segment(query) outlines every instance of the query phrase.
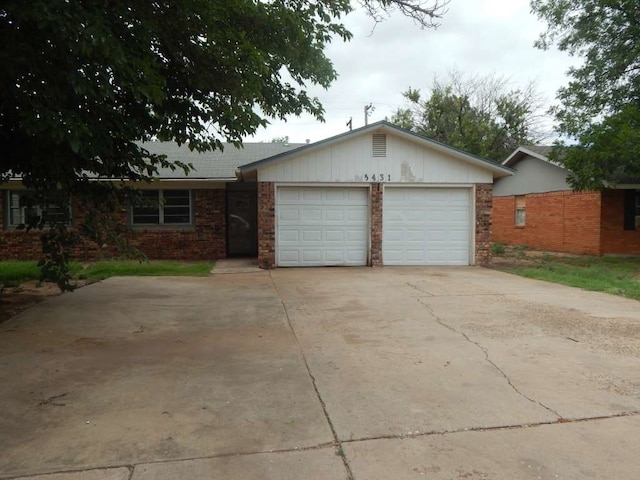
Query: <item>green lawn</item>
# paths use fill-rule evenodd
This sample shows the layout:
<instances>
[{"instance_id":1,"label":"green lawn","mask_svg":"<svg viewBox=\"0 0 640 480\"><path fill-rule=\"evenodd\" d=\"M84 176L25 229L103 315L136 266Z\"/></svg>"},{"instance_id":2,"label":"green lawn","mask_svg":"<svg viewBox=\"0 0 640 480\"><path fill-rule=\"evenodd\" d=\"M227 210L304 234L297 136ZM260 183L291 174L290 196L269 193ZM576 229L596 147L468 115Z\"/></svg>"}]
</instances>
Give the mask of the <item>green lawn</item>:
<instances>
[{"instance_id":1,"label":"green lawn","mask_svg":"<svg viewBox=\"0 0 640 480\"><path fill-rule=\"evenodd\" d=\"M70 270L74 279L85 279L91 281L98 281L113 276L205 276L212 270L212 264L201 262L197 263L168 261L151 261L145 262L113 260L83 264L76 262L70 263ZM25 281L38 280L40 273L35 261L0 261L0 285L15 285Z\"/></svg>"},{"instance_id":2,"label":"green lawn","mask_svg":"<svg viewBox=\"0 0 640 480\"><path fill-rule=\"evenodd\" d=\"M524 262L522 256L513 257L514 262L508 262L503 266L499 264L498 269L523 276L581 288L589 290L602 292L640 300L640 257L608 257L574 256L568 257L543 254L538 257L528 257Z\"/></svg>"}]
</instances>

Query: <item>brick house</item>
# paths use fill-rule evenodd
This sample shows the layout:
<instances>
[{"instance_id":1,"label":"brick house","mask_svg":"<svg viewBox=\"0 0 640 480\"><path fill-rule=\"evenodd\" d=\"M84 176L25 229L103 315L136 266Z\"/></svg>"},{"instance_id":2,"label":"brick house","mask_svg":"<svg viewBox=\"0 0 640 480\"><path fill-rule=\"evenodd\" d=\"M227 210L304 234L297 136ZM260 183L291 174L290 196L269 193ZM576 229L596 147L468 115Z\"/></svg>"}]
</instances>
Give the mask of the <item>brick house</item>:
<instances>
[{"instance_id":1,"label":"brick house","mask_svg":"<svg viewBox=\"0 0 640 480\"><path fill-rule=\"evenodd\" d=\"M144 145L150 152L166 154L169 159L194 164L195 171L186 176L177 172L161 172L158 183L144 186L144 197L157 201L157 206L129 207L118 213L133 233L132 240L152 259L212 260L235 256L257 256L261 267L343 265L462 265L486 264L490 258L492 190L493 179L513 174L509 168L471 155L399 128L387 122L379 122L312 144L248 143L241 150L229 145L223 150L201 154L171 143L153 142ZM18 179L1 186L0 260L37 258L40 252L39 233L18 231L14 228L28 213L20 204L20 197L26 194ZM60 198L49 200L49 209L74 227L82 223L83 207ZM108 255L108 247L81 243L73 255L87 259Z\"/></svg>"},{"instance_id":2,"label":"brick house","mask_svg":"<svg viewBox=\"0 0 640 480\"><path fill-rule=\"evenodd\" d=\"M640 254L640 184L619 184L614 188L605 188L601 191L573 192L567 181L568 170L547 158L552 147L544 146L519 147L502 164L516 170L515 175L498 179L493 189L493 241L511 245L522 245L560 252L597 255L618 254Z\"/></svg>"}]
</instances>

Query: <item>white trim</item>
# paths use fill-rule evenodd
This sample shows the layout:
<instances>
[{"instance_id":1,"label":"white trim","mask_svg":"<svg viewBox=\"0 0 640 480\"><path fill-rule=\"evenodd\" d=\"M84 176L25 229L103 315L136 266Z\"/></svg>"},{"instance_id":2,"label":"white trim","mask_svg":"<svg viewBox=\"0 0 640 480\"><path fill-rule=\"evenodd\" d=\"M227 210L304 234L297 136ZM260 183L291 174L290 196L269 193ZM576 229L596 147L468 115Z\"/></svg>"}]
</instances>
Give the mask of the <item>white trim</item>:
<instances>
[{"instance_id":1,"label":"white trim","mask_svg":"<svg viewBox=\"0 0 640 480\"><path fill-rule=\"evenodd\" d=\"M477 210L476 206L477 190L477 184L473 184L470 190L470 217L471 221L470 228L470 234L469 257L470 261L469 264L474 267L476 263L476 233L477 219L476 214Z\"/></svg>"},{"instance_id":2,"label":"white trim","mask_svg":"<svg viewBox=\"0 0 640 480\"><path fill-rule=\"evenodd\" d=\"M281 187L316 187L325 188L323 187L338 188L345 187L350 188L354 187L363 188L370 187L372 182L272 182L276 188ZM269 182L262 182L265 183L271 183Z\"/></svg>"},{"instance_id":3,"label":"white trim","mask_svg":"<svg viewBox=\"0 0 640 480\"><path fill-rule=\"evenodd\" d=\"M393 187L410 188L473 188L475 185L475 183L411 183L389 182L383 183L385 189L387 187L395 188Z\"/></svg>"}]
</instances>

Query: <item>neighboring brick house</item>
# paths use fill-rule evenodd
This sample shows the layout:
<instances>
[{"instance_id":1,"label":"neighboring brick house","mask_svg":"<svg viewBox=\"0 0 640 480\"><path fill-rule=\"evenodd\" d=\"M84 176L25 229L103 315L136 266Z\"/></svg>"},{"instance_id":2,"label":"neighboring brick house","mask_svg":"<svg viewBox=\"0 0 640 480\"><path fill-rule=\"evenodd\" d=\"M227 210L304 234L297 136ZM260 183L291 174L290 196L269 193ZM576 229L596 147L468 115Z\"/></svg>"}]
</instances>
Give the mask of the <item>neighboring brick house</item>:
<instances>
[{"instance_id":1,"label":"neighboring brick house","mask_svg":"<svg viewBox=\"0 0 640 480\"><path fill-rule=\"evenodd\" d=\"M134 233L132 240L151 258L166 259L211 260L234 256L257 256L261 267L341 265L463 265L486 264L490 259L492 188L494 179L513 174L509 168L465 153L384 122L379 122L313 144L291 145L279 143L247 144L240 150L228 144L223 152L195 153L171 143L152 142L144 145L150 152L166 154L169 159L192 163L197 170L186 177L177 172L161 172L158 182L144 187L144 196L162 201L155 207L127 207L119 214ZM16 231L14 227L28 214L20 204L20 182L16 180L1 186L0 205L3 211L0 238L0 259L37 258L40 251L38 232ZM82 207L70 205L62 197L50 200L49 207L74 227L82 222ZM111 255L110 247L82 244L74 251L75 256L88 259Z\"/></svg>"},{"instance_id":2,"label":"neighboring brick house","mask_svg":"<svg viewBox=\"0 0 640 480\"><path fill-rule=\"evenodd\" d=\"M573 192L567 181L568 170L547 158L552 147L544 146L519 147L502 164L516 170L515 175L499 179L493 188L493 241L511 245L520 245L560 252L597 255L618 254L640 254L640 184L619 184L614 188L606 188L601 191Z\"/></svg>"}]
</instances>

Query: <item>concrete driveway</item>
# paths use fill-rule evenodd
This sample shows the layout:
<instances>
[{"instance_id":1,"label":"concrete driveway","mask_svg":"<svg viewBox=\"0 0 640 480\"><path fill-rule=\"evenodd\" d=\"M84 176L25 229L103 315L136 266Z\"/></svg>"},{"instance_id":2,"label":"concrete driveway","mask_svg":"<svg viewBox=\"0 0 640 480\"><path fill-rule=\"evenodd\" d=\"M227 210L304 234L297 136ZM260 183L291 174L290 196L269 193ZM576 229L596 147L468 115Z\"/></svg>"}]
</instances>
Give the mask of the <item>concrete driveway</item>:
<instances>
[{"instance_id":1,"label":"concrete driveway","mask_svg":"<svg viewBox=\"0 0 640 480\"><path fill-rule=\"evenodd\" d=\"M115 278L48 300L0 326L0 478L37 478L43 480L296 479L636 479L640 470L640 307L638 302L521 278L481 268L384 268L279 269L271 272L224 269L208 278Z\"/></svg>"}]
</instances>

